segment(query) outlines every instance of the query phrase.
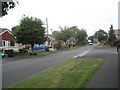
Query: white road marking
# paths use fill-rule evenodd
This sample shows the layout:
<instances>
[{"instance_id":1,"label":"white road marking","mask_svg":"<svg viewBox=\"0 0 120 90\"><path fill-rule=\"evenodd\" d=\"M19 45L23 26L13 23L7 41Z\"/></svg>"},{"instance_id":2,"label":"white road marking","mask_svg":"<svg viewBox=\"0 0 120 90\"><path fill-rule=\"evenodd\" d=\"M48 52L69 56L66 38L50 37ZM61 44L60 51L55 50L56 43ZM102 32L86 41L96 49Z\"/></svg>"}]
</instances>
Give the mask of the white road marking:
<instances>
[{"instance_id":1,"label":"white road marking","mask_svg":"<svg viewBox=\"0 0 120 90\"><path fill-rule=\"evenodd\" d=\"M73 58L82 57L88 53L89 53L89 50L85 51L73 57Z\"/></svg>"}]
</instances>

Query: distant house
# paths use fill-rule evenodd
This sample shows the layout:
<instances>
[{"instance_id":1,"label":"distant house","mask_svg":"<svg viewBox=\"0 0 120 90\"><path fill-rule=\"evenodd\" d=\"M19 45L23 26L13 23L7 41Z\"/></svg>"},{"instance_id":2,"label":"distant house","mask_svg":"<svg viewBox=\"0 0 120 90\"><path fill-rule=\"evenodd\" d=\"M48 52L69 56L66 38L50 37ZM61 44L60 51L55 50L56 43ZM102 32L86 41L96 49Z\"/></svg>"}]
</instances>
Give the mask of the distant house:
<instances>
[{"instance_id":1,"label":"distant house","mask_svg":"<svg viewBox=\"0 0 120 90\"><path fill-rule=\"evenodd\" d=\"M57 41L50 35L46 35L47 37L47 39L45 43L45 46L52 47L53 49L53 44Z\"/></svg>"},{"instance_id":2,"label":"distant house","mask_svg":"<svg viewBox=\"0 0 120 90\"><path fill-rule=\"evenodd\" d=\"M15 37L13 36L12 35L10 31L10 30L4 28L0 28L0 48L4 47L8 47L12 46L14 41L15 41Z\"/></svg>"},{"instance_id":3,"label":"distant house","mask_svg":"<svg viewBox=\"0 0 120 90\"><path fill-rule=\"evenodd\" d=\"M120 39L120 29L117 29L115 30L114 31L117 39Z\"/></svg>"},{"instance_id":4,"label":"distant house","mask_svg":"<svg viewBox=\"0 0 120 90\"><path fill-rule=\"evenodd\" d=\"M17 50L21 48L22 48L21 44L15 43L16 39L11 33L11 31L5 28L0 28L0 49L6 50L9 49Z\"/></svg>"},{"instance_id":5,"label":"distant house","mask_svg":"<svg viewBox=\"0 0 120 90\"><path fill-rule=\"evenodd\" d=\"M73 37L70 38L66 41L69 43L69 47L73 47L76 43L77 40Z\"/></svg>"}]
</instances>

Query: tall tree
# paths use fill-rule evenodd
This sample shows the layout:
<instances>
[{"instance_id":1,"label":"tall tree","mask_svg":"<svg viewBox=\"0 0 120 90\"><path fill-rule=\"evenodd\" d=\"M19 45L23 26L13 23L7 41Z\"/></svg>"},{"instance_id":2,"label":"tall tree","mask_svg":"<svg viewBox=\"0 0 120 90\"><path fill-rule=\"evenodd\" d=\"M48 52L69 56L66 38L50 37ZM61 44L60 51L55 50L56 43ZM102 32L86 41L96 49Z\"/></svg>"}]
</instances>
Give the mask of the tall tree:
<instances>
[{"instance_id":1,"label":"tall tree","mask_svg":"<svg viewBox=\"0 0 120 90\"><path fill-rule=\"evenodd\" d=\"M55 40L59 42L62 40L61 37L62 36L61 32L57 31L53 31L52 34L53 38L57 39Z\"/></svg>"},{"instance_id":2,"label":"tall tree","mask_svg":"<svg viewBox=\"0 0 120 90\"><path fill-rule=\"evenodd\" d=\"M86 30L82 29L78 31L76 37L78 46L79 44L84 45L86 43L87 39L87 35Z\"/></svg>"},{"instance_id":3,"label":"tall tree","mask_svg":"<svg viewBox=\"0 0 120 90\"><path fill-rule=\"evenodd\" d=\"M53 32L53 36L56 40L61 41L65 41L63 42L67 43L67 40L72 37L73 39L74 37L77 41L77 44L85 44L87 37L86 39L87 35L87 34L85 30L83 29L80 30L77 26L74 26L70 27L70 28L65 26L64 28L60 27L61 31L58 32L58 31Z\"/></svg>"},{"instance_id":4,"label":"tall tree","mask_svg":"<svg viewBox=\"0 0 120 90\"><path fill-rule=\"evenodd\" d=\"M20 25L19 25L12 27L12 35L17 37L19 35L17 35L20 29Z\"/></svg>"},{"instance_id":5,"label":"tall tree","mask_svg":"<svg viewBox=\"0 0 120 90\"><path fill-rule=\"evenodd\" d=\"M99 43L100 42L107 40L108 35L106 34L108 33L103 30L101 28L100 30L95 32L94 36L97 40L98 38Z\"/></svg>"},{"instance_id":6,"label":"tall tree","mask_svg":"<svg viewBox=\"0 0 120 90\"><path fill-rule=\"evenodd\" d=\"M27 44L31 44L32 48L33 51L33 49L34 44L40 44L44 43L46 38L45 37L45 28L42 26L43 24L41 20L37 18L29 17L31 18L27 17L23 17L20 22L20 25L12 28L13 30L12 31L15 36L16 36L17 40L18 43Z\"/></svg>"},{"instance_id":7,"label":"tall tree","mask_svg":"<svg viewBox=\"0 0 120 90\"><path fill-rule=\"evenodd\" d=\"M90 36L87 38L92 41L90 42L94 42L94 35Z\"/></svg>"},{"instance_id":8,"label":"tall tree","mask_svg":"<svg viewBox=\"0 0 120 90\"><path fill-rule=\"evenodd\" d=\"M110 42L111 45L113 43L116 38L113 28L113 25L110 26L108 41Z\"/></svg>"}]
</instances>

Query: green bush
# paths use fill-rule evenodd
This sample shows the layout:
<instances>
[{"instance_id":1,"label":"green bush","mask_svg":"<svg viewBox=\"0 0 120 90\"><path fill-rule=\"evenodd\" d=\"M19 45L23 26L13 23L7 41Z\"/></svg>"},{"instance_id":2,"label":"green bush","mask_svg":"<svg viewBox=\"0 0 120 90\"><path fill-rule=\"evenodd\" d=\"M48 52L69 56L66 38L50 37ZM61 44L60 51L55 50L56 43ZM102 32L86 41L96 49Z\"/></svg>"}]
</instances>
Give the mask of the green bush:
<instances>
[{"instance_id":1,"label":"green bush","mask_svg":"<svg viewBox=\"0 0 120 90\"><path fill-rule=\"evenodd\" d=\"M33 52L28 55L37 55L37 53L35 52Z\"/></svg>"},{"instance_id":2,"label":"green bush","mask_svg":"<svg viewBox=\"0 0 120 90\"><path fill-rule=\"evenodd\" d=\"M24 53L28 52L28 50L23 48L24 49L19 49L19 53Z\"/></svg>"}]
</instances>

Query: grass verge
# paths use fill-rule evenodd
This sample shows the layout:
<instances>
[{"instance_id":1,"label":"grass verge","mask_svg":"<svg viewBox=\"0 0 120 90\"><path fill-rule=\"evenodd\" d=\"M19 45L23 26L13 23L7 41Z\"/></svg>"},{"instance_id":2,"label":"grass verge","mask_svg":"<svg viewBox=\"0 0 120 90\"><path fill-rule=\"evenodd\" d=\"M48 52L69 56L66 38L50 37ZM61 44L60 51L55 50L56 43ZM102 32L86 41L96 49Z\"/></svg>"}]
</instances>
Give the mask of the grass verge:
<instances>
[{"instance_id":1,"label":"grass verge","mask_svg":"<svg viewBox=\"0 0 120 90\"><path fill-rule=\"evenodd\" d=\"M74 47L72 48L68 48L68 50L74 50L78 48Z\"/></svg>"},{"instance_id":2,"label":"grass verge","mask_svg":"<svg viewBox=\"0 0 120 90\"><path fill-rule=\"evenodd\" d=\"M103 48L105 46L99 46L101 45L93 47L94 48Z\"/></svg>"},{"instance_id":3,"label":"grass verge","mask_svg":"<svg viewBox=\"0 0 120 90\"><path fill-rule=\"evenodd\" d=\"M73 59L67 60L55 66L54 67L40 73L32 77L17 83L9 87L10 88L84 88L84 87L89 79L90 79L93 74L97 71L100 66L104 61L106 59L102 58L75 58L77 59Z\"/></svg>"}]
</instances>

